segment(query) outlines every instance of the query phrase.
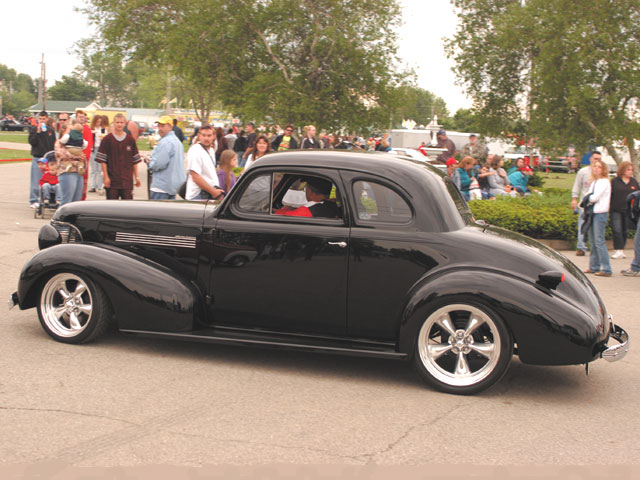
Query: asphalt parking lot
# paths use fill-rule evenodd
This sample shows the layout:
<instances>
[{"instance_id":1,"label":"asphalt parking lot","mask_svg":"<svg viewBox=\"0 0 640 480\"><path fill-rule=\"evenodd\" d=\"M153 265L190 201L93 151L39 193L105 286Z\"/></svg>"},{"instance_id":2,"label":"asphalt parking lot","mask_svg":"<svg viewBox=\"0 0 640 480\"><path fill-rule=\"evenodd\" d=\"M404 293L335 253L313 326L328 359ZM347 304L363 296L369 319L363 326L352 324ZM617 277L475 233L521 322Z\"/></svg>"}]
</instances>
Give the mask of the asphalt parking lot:
<instances>
[{"instance_id":1,"label":"asphalt parking lot","mask_svg":"<svg viewBox=\"0 0 640 480\"><path fill-rule=\"evenodd\" d=\"M621 478L639 472L640 458L640 345L640 278L624 277L617 272L630 264L630 258L613 261L614 278L592 278L614 319L631 334L631 351L624 360L613 363L594 361L586 377L584 366L546 367L523 365L515 357L504 379L491 390L473 397L450 396L427 388L409 365L392 361L133 338L111 332L94 344L75 346L53 342L40 327L35 309L5 311L0 327L0 468L34 469L48 465L61 475L66 466L95 468L156 466L195 467L218 465L243 473L255 468L345 468L352 474L360 468L430 467L439 471L452 467L515 467L524 475L532 467L584 467L584 473L617 468ZM6 300L15 289L22 265L37 251L37 232L46 220L34 219L27 200L29 163L0 164L1 293ZM581 267L587 268L588 258L565 253ZM135 191L136 198L146 198L144 186ZM626 256L634 254L629 243ZM101 197L90 193L90 201Z\"/></svg>"}]
</instances>

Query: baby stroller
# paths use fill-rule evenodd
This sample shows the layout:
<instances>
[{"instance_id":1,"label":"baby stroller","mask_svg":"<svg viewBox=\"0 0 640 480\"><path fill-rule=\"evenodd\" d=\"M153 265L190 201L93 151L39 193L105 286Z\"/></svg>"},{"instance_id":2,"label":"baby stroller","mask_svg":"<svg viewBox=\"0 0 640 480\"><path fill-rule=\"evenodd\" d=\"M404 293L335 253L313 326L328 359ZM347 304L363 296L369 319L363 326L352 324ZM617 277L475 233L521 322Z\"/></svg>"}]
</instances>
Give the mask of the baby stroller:
<instances>
[{"instance_id":1,"label":"baby stroller","mask_svg":"<svg viewBox=\"0 0 640 480\"><path fill-rule=\"evenodd\" d=\"M45 197L43 190L43 186L41 184L39 187L39 198L38 207L34 209L34 218L44 218L46 211L48 210L52 212L58 208L58 202L55 193L55 189L52 188L48 196ZM55 151L49 151L43 157L47 164L51 160L55 161Z\"/></svg>"}]
</instances>

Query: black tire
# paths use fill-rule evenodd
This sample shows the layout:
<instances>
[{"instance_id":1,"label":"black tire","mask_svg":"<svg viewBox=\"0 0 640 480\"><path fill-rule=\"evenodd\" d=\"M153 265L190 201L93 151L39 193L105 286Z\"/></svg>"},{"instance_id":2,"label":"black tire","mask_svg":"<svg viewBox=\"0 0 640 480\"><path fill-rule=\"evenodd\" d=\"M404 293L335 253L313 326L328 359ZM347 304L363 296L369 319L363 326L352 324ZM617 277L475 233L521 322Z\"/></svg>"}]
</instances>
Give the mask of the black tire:
<instances>
[{"instance_id":1,"label":"black tire","mask_svg":"<svg viewBox=\"0 0 640 480\"><path fill-rule=\"evenodd\" d=\"M507 370L513 353L513 340L511 334L502 319L490 309L475 302L457 298L440 304L432 309L423 322L416 339L414 362L418 370L426 382L437 389L447 393L464 395L475 394L488 388L500 380Z\"/></svg>"},{"instance_id":2,"label":"black tire","mask_svg":"<svg viewBox=\"0 0 640 480\"><path fill-rule=\"evenodd\" d=\"M37 309L40 322L43 328L51 337L60 342L74 344L86 343L92 341L104 333L109 325L111 314L111 307L103 289L84 274L68 271L55 273L43 282Z\"/></svg>"}]
</instances>

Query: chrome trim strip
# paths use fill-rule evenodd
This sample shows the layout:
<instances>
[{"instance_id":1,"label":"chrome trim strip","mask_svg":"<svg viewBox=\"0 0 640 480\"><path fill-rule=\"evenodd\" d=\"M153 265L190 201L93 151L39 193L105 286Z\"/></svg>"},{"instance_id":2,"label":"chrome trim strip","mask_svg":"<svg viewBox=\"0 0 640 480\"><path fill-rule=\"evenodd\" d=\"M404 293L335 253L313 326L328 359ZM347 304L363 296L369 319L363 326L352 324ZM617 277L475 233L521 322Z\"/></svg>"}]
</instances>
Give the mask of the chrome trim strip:
<instances>
[{"instance_id":1,"label":"chrome trim strip","mask_svg":"<svg viewBox=\"0 0 640 480\"><path fill-rule=\"evenodd\" d=\"M188 236L168 236L145 234L120 232L116 232L115 241L123 243L136 243L153 245L174 247L191 248L196 248L196 237Z\"/></svg>"}]
</instances>

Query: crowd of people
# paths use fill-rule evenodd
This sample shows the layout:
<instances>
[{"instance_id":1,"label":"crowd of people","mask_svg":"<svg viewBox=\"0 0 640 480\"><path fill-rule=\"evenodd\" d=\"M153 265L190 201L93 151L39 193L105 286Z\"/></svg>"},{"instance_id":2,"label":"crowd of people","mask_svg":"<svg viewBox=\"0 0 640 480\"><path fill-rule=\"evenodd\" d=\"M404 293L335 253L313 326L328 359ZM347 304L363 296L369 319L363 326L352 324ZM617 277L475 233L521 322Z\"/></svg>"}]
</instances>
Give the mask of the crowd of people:
<instances>
[{"instance_id":1,"label":"crowd of people","mask_svg":"<svg viewBox=\"0 0 640 480\"><path fill-rule=\"evenodd\" d=\"M531 191L528 185L529 176L533 175L533 171L520 157L507 171L504 167L505 163L504 158L499 155L489 154L485 145L480 142L475 134L469 135L469 142L463 146L461 153L462 159L458 162L454 156L456 149L455 145L447 136L446 131L441 129L437 132L438 147L446 150L437 157L438 161L446 164L447 172L466 200L476 200L493 199L502 195L514 196L523 195L529 195Z\"/></svg>"}]
</instances>

